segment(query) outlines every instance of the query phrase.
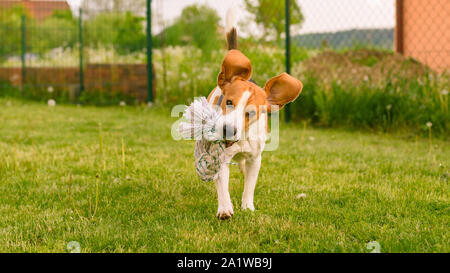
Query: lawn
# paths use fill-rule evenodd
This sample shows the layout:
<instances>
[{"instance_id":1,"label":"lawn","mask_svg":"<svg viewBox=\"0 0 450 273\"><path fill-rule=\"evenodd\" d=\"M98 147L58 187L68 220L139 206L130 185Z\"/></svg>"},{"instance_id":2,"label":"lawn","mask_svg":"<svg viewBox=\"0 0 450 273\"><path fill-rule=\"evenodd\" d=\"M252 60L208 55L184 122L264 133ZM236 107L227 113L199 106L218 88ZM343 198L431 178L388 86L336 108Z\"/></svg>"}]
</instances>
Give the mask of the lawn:
<instances>
[{"instance_id":1,"label":"lawn","mask_svg":"<svg viewBox=\"0 0 450 273\"><path fill-rule=\"evenodd\" d=\"M69 241L79 241L82 252L369 252L366 246L369 241L378 241L382 252L450 252L450 205L448 176L450 163L450 143L433 138L431 148L429 138L418 138L414 135L373 134L366 132L305 128L300 123L281 127L279 151L265 152L255 195L256 212L244 212L239 209L244 181L236 166L232 166L230 186L235 215L231 220L221 221L215 218L217 202L214 184L200 181L193 167L193 142L171 140L170 129L174 120L166 109L141 107L116 107L58 106L51 108L44 104L0 98L0 252L65 252ZM306 198L296 197L305 192Z\"/></svg>"}]
</instances>

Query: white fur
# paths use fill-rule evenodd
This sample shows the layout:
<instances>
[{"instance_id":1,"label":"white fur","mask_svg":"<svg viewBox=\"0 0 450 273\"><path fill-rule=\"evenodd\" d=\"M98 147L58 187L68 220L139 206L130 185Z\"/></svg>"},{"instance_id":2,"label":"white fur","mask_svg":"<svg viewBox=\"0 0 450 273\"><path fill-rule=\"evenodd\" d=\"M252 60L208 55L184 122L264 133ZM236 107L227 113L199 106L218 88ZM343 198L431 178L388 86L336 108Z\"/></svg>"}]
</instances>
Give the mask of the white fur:
<instances>
[{"instance_id":1,"label":"white fur","mask_svg":"<svg viewBox=\"0 0 450 273\"><path fill-rule=\"evenodd\" d=\"M226 29L225 27L226 32L229 32L232 28L236 28L237 26L237 11L235 7L232 7L228 9L226 16Z\"/></svg>"},{"instance_id":2,"label":"white fur","mask_svg":"<svg viewBox=\"0 0 450 273\"><path fill-rule=\"evenodd\" d=\"M219 122L223 122L222 124L218 124L219 128L223 128L223 124L224 126L226 124L231 125L237 129L236 135L232 138L227 140L229 140L236 141L242 138L244 133L245 120L244 119L245 107L250 96L250 92L249 91L245 91L242 96L238 104L235 108L228 110L228 112L224 113L223 119Z\"/></svg>"},{"instance_id":3,"label":"white fur","mask_svg":"<svg viewBox=\"0 0 450 273\"><path fill-rule=\"evenodd\" d=\"M218 197L218 207L217 216L222 219L231 217L233 214L233 207L229 192L229 163L232 159L237 160L244 174L244 191L242 197L242 201L241 208L245 210L247 209L254 211L253 197L258 175L261 165L261 154L264 149L267 133L267 114L262 112L261 113L258 120L250 124L247 132L245 132L245 107L251 92L245 91L235 109L225 114L224 117L225 123L237 127L236 141L232 146L225 149L225 158L224 163L220 166L219 176L216 181L216 185ZM215 97L222 94L220 88L217 88L209 100L213 102ZM220 123L217 127L223 127L224 123Z\"/></svg>"},{"instance_id":4,"label":"white fur","mask_svg":"<svg viewBox=\"0 0 450 273\"><path fill-rule=\"evenodd\" d=\"M211 95L209 103L212 105L214 102L216 97L218 97L222 95L222 91L218 85L214 90L212 95Z\"/></svg>"}]
</instances>

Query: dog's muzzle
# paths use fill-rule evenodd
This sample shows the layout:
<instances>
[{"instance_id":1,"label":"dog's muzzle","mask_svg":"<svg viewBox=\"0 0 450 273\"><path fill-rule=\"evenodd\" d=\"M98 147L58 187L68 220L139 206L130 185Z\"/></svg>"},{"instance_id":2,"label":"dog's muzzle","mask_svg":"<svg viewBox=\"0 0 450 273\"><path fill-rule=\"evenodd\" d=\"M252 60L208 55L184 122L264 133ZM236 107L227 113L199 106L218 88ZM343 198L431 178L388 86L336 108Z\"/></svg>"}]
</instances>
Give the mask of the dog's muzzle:
<instances>
[{"instance_id":1,"label":"dog's muzzle","mask_svg":"<svg viewBox=\"0 0 450 273\"><path fill-rule=\"evenodd\" d=\"M236 127L225 124L223 127L223 136L225 140L233 139L235 136L237 132L237 131Z\"/></svg>"}]
</instances>

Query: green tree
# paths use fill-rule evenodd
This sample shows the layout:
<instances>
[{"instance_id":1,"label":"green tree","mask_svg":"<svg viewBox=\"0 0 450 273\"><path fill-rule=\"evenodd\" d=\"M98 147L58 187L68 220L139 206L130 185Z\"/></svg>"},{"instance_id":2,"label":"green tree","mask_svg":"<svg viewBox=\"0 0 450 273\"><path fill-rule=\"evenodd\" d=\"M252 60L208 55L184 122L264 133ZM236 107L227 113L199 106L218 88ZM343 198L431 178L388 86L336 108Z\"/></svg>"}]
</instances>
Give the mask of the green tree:
<instances>
[{"instance_id":1,"label":"green tree","mask_svg":"<svg viewBox=\"0 0 450 273\"><path fill-rule=\"evenodd\" d=\"M285 0L244 0L245 7L249 13L253 15L256 23L262 27L264 31L264 37L272 36L278 41L280 41L282 33L284 33L285 29ZM290 22L292 27L300 27L304 20L304 18L301 9L296 0L290 0Z\"/></svg>"},{"instance_id":2,"label":"green tree","mask_svg":"<svg viewBox=\"0 0 450 273\"><path fill-rule=\"evenodd\" d=\"M22 15L26 17L25 26L27 53L36 53L41 54L55 48L73 47L77 42L77 27L76 20L74 19L70 10L57 10L50 16L41 21L37 22L35 19L31 18L24 8L20 6L17 6L12 8L0 10L0 59L4 59L12 55L19 55L21 51L22 35Z\"/></svg>"},{"instance_id":3,"label":"green tree","mask_svg":"<svg viewBox=\"0 0 450 273\"><path fill-rule=\"evenodd\" d=\"M98 47L103 46L107 47L109 46L113 46L115 40L116 34L116 28L120 23L123 15L119 13L105 13L107 12L98 14L94 17L84 22L84 36L86 45L92 47Z\"/></svg>"},{"instance_id":4,"label":"green tree","mask_svg":"<svg viewBox=\"0 0 450 273\"><path fill-rule=\"evenodd\" d=\"M66 48L68 47L73 48L79 40L77 35L78 31L76 18L74 19L70 10L66 10L62 11L54 11L52 15L41 22L37 22L31 19L26 29L29 29L30 35L30 50L35 53L44 53L55 48Z\"/></svg>"},{"instance_id":5,"label":"green tree","mask_svg":"<svg viewBox=\"0 0 450 273\"><path fill-rule=\"evenodd\" d=\"M155 41L158 46L160 42L161 35L165 35L165 44L170 45L193 45L201 49L205 54L207 56L214 50L220 47L221 43L219 39L219 24L220 18L215 10L205 5L199 5L195 4L195 5L188 6L183 9L181 16L176 19L174 24L166 28L163 33L157 36Z\"/></svg>"},{"instance_id":6,"label":"green tree","mask_svg":"<svg viewBox=\"0 0 450 273\"><path fill-rule=\"evenodd\" d=\"M146 41L146 36L143 23L144 18L136 16L127 11L120 25L117 27L117 31L115 39L115 47L117 51L121 54L125 54L145 49Z\"/></svg>"},{"instance_id":7,"label":"green tree","mask_svg":"<svg viewBox=\"0 0 450 273\"><path fill-rule=\"evenodd\" d=\"M89 20L85 22L86 29L85 36L86 44L92 47L97 47L101 46L108 47L113 47L121 54L125 54L143 49L145 46L146 39L143 22L144 18L134 15L130 12L123 13L111 12L101 13Z\"/></svg>"},{"instance_id":8,"label":"green tree","mask_svg":"<svg viewBox=\"0 0 450 273\"><path fill-rule=\"evenodd\" d=\"M20 54L21 48L21 18L22 14L25 14L23 7L14 7L12 8L4 9L0 10L0 62L6 58L11 55L16 55Z\"/></svg>"}]
</instances>

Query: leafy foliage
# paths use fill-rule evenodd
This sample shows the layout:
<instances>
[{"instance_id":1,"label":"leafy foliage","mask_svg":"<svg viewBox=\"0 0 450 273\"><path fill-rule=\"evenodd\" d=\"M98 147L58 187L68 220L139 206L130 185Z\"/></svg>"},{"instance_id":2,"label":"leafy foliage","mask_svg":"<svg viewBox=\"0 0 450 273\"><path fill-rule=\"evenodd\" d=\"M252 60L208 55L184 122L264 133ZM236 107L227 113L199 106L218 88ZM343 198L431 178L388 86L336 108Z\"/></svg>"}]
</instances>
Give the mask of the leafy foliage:
<instances>
[{"instance_id":1,"label":"leafy foliage","mask_svg":"<svg viewBox=\"0 0 450 273\"><path fill-rule=\"evenodd\" d=\"M72 48L78 43L78 31L77 20L72 15L71 10L65 10L63 11L55 11L52 15L41 22L37 22L31 19L27 20L27 30L28 36L27 43L29 43L28 52L43 54L52 49L59 48Z\"/></svg>"},{"instance_id":2,"label":"leafy foliage","mask_svg":"<svg viewBox=\"0 0 450 273\"><path fill-rule=\"evenodd\" d=\"M244 0L245 7L254 17L256 23L263 27L264 33L264 37L272 36L278 41L280 41L282 33L284 33L285 29L285 0ZM292 27L300 27L304 20L304 17L302 13L301 8L296 1L290 1L290 22Z\"/></svg>"},{"instance_id":3,"label":"leafy foliage","mask_svg":"<svg viewBox=\"0 0 450 273\"><path fill-rule=\"evenodd\" d=\"M1 39L0 54L0 61L1 61L11 55L19 54L21 49L21 28L22 14L26 14L22 7L12 7L12 8L0 10L0 35Z\"/></svg>"},{"instance_id":4,"label":"leafy foliage","mask_svg":"<svg viewBox=\"0 0 450 273\"><path fill-rule=\"evenodd\" d=\"M145 46L146 37L143 24L144 17L136 16L129 12L123 13L109 12L107 13L99 13L96 17L85 22L85 37L86 45L92 47L114 47L120 54L126 54L142 50Z\"/></svg>"},{"instance_id":5,"label":"leafy foliage","mask_svg":"<svg viewBox=\"0 0 450 273\"><path fill-rule=\"evenodd\" d=\"M121 23L117 27L117 33L115 39L115 47L119 53L124 54L135 52L142 50L145 46L146 36L144 32L143 24L144 18L142 17L136 16L129 12L127 12Z\"/></svg>"},{"instance_id":6,"label":"leafy foliage","mask_svg":"<svg viewBox=\"0 0 450 273\"><path fill-rule=\"evenodd\" d=\"M435 133L447 137L450 129L450 120L448 92L450 77L446 74L439 75L420 64L396 54L382 51L368 50L352 50L339 53L326 51L297 65L294 73L298 73L305 85L304 90L299 100L294 103L292 108L297 118L311 120L315 123L323 126L332 127L340 126L385 131L409 130L415 133L427 133L426 123L431 122Z\"/></svg>"},{"instance_id":7,"label":"leafy foliage","mask_svg":"<svg viewBox=\"0 0 450 273\"><path fill-rule=\"evenodd\" d=\"M192 45L202 50L207 57L214 50L221 47L223 39L219 39L219 24L220 18L215 10L205 5L192 5L184 8L180 17L176 19L175 23L167 28L159 35L156 38L155 44L160 45L164 44L173 46L182 45Z\"/></svg>"}]
</instances>

